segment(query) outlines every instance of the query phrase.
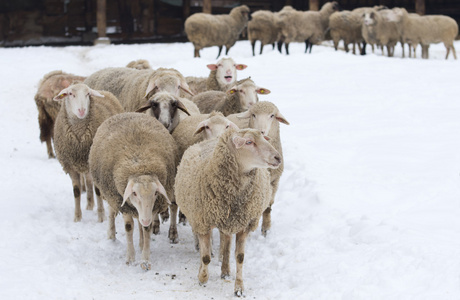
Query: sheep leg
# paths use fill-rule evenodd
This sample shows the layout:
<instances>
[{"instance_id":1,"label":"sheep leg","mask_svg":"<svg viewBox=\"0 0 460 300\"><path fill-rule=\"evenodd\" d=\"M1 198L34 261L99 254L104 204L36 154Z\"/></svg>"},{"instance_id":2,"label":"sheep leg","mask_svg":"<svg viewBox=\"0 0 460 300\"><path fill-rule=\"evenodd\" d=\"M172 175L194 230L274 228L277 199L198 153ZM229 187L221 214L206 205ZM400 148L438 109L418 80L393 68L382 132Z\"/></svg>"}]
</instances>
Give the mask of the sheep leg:
<instances>
[{"instance_id":1,"label":"sheep leg","mask_svg":"<svg viewBox=\"0 0 460 300\"><path fill-rule=\"evenodd\" d=\"M255 56L255 41L251 41L252 51L253 56Z\"/></svg>"},{"instance_id":2,"label":"sheep leg","mask_svg":"<svg viewBox=\"0 0 460 300\"><path fill-rule=\"evenodd\" d=\"M402 48L402 58L405 58L405 55L404 42L400 41Z\"/></svg>"},{"instance_id":3,"label":"sheep leg","mask_svg":"<svg viewBox=\"0 0 460 300\"><path fill-rule=\"evenodd\" d=\"M229 49L230 51L231 46L226 46L226 49L225 54L228 55Z\"/></svg>"},{"instance_id":4,"label":"sheep leg","mask_svg":"<svg viewBox=\"0 0 460 300\"><path fill-rule=\"evenodd\" d=\"M335 39L333 39L334 48L337 52L338 48L339 40Z\"/></svg>"},{"instance_id":5,"label":"sheep leg","mask_svg":"<svg viewBox=\"0 0 460 300\"><path fill-rule=\"evenodd\" d=\"M261 231L263 236L266 237L267 233L271 226L271 204L270 206L266 208L266 209L263 213L263 218L262 222Z\"/></svg>"},{"instance_id":6,"label":"sheep leg","mask_svg":"<svg viewBox=\"0 0 460 300\"><path fill-rule=\"evenodd\" d=\"M73 170L69 172L69 175L71 179L73 187L74 199L75 205L74 222L78 222L81 221L82 217L81 204L80 206L81 200L81 193L80 178L80 174L77 172Z\"/></svg>"},{"instance_id":7,"label":"sheep leg","mask_svg":"<svg viewBox=\"0 0 460 300\"><path fill-rule=\"evenodd\" d=\"M282 48L283 42L282 41L278 41L277 46L279 52L282 53Z\"/></svg>"},{"instance_id":8,"label":"sheep leg","mask_svg":"<svg viewBox=\"0 0 460 300\"><path fill-rule=\"evenodd\" d=\"M55 157L53 150L51 141L51 137L50 137L46 139L46 143L48 156L50 159Z\"/></svg>"},{"instance_id":9,"label":"sheep leg","mask_svg":"<svg viewBox=\"0 0 460 300\"><path fill-rule=\"evenodd\" d=\"M133 243L133 239L134 223L132 215L128 214L123 214L124 224L125 222L125 227L127 242L127 251L126 264L130 264L134 262L135 260L135 252Z\"/></svg>"},{"instance_id":10,"label":"sheep leg","mask_svg":"<svg viewBox=\"0 0 460 300\"><path fill-rule=\"evenodd\" d=\"M52 142L54 122L53 121L49 115L42 106L38 106L38 116L40 132L40 138L41 142L46 142L48 156L50 159L55 157L52 146Z\"/></svg>"},{"instance_id":11,"label":"sheep leg","mask_svg":"<svg viewBox=\"0 0 460 300\"><path fill-rule=\"evenodd\" d=\"M353 46L352 51L352 52L355 56L356 52L356 44L355 43L351 44L353 45L352 48Z\"/></svg>"},{"instance_id":12,"label":"sheep leg","mask_svg":"<svg viewBox=\"0 0 460 300\"><path fill-rule=\"evenodd\" d=\"M162 219L162 223L164 223L168 221L170 216L169 211L169 209L166 210L160 213L161 219Z\"/></svg>"},{"instance_id":13,"label":"sheep leg","mask_svg":"<svg viewBox=\"0 0 460 300\"><path fill-rule=\"evenodd\" d=\"M87 192L86 191L87 197L87 203L86 210L93 210L94 206L93 184L92 178L90 173L89 172L84 175L84 177L86 182Z\"/></svg>"},{"instance_id":14,"label":"sheep leg","mask_svg":"<svg viewBox=\"0 0 460 300\"><path fill-rule=\"evenodd\" d=\"M303 53L307 53L309 44L308 38L306 41L305 39L306 49L305 47L305 52Z\"/></svg>"},{"instance_id":15,"label":"sheep leg","mask_svg":"<svg viewBox=\"0 0 460 300\"><path fill-rule=\"evenodd\" d=\"M117 212L118 211L114 210L109 204L109 211L108 230L108 239L115 240L116 230L115 223L115 219Z\"/></svg>"},{"instance_id":16,"label":"sheep leg","mask_svg":"<svg viewBox=\"0 0 460 300\"><path fill-rule=\"evenodd\" d=\"M264 45L261 41L260 51L260 55L262 55Z\"/></svg>"},{"instance_id":17,"label":"sheep leg","mask_svg":"<svg viewBox=\"0 0 460 300\"><path fill-rule=\"evenodd\" d=\"M186 217L179 209L179 219L178 223L180 224L181 223L185 226L187 221Z\"/></svg>"},{"instance_id":18,"label":"sheep leg","mask_svg":"<svg viewBox=\"0 0 460 300\"><path fill-rule=\"evenodd\" d=\"M272 43L272 50L276 49L275 48L275 43Z\"/></svg>"},{"instance_id":19,"label":"sheep leg","mask_svg":"<svg viewBox=\"0 0 460 300\"><path fill-rule=\"evenodd\" d=\"M285 43L285 46L286 54L289 55L289 43Z\"/></svg>"},{"instance_id":20,"label":"sheep leg","mask_svg":"<svg viewBox=\"0 0 460 300\"><path fill-rule=\"evenodd\" d=\"M98 218L98 222L102 222L106 219L105 214L104 206L103 204L103 200L100 191L98 187L94 186L97 200L97 206Z\"/></svg>"},{"instance_id":21,"label":"sheep leg","mask_svg":"<svg viewBox=\"0 0 460 300\"><path fill-rule=\"evenodd\" d=\"M209 232L203 235L202 234L198 234L201 262L198 277L199 281L201 284L205 284L208 280L209 277L208 266L211 260L211 229Z\"/></svg>"},{"instance_id":22,"label":"sheep leg","mask_svg":"<svg viewBox=\"0 0 460 300\"><path fill-rule=\"evenodd\" d=\"M218 259L222 261L221 270L221 278L224 279L228 279L230 276L230 272L229 263L230 257L231 239L231 235L227 235L221 232L220 233L220 254Z\"/></svg>"},{"instance_id":23,"label":"sheep leg","mask_svg":"<svg viewBox=\"0 0 460 300\"><path fill-rule=\"evenodd\" d=\"M221 54L221 53L223 46L219 46L219 49L218 54L216 59L218 59Z\"/></svg>"},{"instance_id":24,"label":"sheep leg","mask_svg":"<svg viewBox=\"0 0 460 300\"><path fill-rule=\"evenodd\" d=\"M160 231L160 224L159 215L160 214L156 213L154 215L153 225L152 230L153 234L158 235Z\"/></svg>"},{"instance_id":25,"label":"sheep leg","mask_svg":"<svg viewBox=\"0 0 460 300\"><path fill-rule=\"evenodd\" d=\"M143 227L139 220L138 220L139 236L139 248L142 249L143 249L144 244L144 240ZM152 227L154 226L149 226Z\"/></svg>"},{"instance_id":26,"label":"sheep leg","mask_svg":"<svg viewBox=\"0 0 460 300\"><path fill-rule=\"evenodd\" d=\"M141 264L141 268L145 271L147 271L151 269L150 256L150 240L152 229L152 224L151 224L147 227L142 227L143 234L140 236L143 236L142 258L143 262Z\"/></svg>"},{"instance_id":27,"label":"sheep leg","mask_svg":"<svg viewBox=\"0 0 460 300\"><path fill-rule=\"evenodd\" d=\"M177 221L178 207L176 203L174 202L173 202L172 203L170 206L171 214L171 218L169 232L168 236L170 240L170 243L174 244L178 243Z\"/></svg>"},{"instance_id":28,"label":"sheep leg","mask_svg":"<svg viewBox=\"0 0 460 300\"><path fill-rule=\"evenodd\" d=\"M234 291L236 296L241 297L243 294L244 289L243 278L243 270L244 254L245 244L248 234L248 230L244 230L236 234L236 245L235 249L236 267L236 275L235 286Z\"/></svg>"},{"instance_id":29,"label":"sheep leg","mask_svg":"<svg viewBox=\"0 0 460 300\"><path fill-rule=\"evenodd\" d=\"M80 180L81 192L86 192L86 181L85 176L84 174L80 174Z\"/></svg>"},{"instance_id":30,"label":"sheep leg","mask_svg":"<svg viewBox=\"0 0 460 300\"><path fill-rule=\"evenodd\" d=\"M200 57L199 50L195 45L194 52L194 57Z\"/></svg>"},{"instance_id":31,"label":"sheep leg","mask_svg":"<svg viewBox=\"0 0 460 300\"><path fill-rule=\"evenodd\" d=\"M362 47L362 50L360 51L361 55L366 55L366 48L367 44L364 40Z\"/></svg>"},{"instance_id":32,"label":"sheep leg","mask_svg":"<svg viewBox=\"0 0 460 300\"><path fill-rule=\"evenodd\" d=\"M347 41L344 41L344 48L347 54L349 51L349 49Z\"/></svg>"}]
</instances>

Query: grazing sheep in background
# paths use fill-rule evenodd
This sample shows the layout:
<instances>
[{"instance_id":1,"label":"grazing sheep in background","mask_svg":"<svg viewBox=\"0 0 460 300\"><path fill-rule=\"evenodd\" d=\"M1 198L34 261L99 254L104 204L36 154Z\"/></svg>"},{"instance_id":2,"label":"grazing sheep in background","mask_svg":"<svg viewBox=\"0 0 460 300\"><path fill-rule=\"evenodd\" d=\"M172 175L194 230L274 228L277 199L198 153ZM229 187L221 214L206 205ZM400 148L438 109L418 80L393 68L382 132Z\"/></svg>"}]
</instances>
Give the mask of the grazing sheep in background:
<instances>
[{"instance_id":1,"label":"grazing sheep in background","mask_svg":"<svg viewBox=\"0 0 460 300\"><path fill-rule=\"evenodd\" d=\"M152 69L152 68L147 60L143 59L138 59L140 60L132 61L129 63L128 63L126 67L128 68L132 68L140 70L148 69Z\"/></svg>"},{"instance_id":2,"label":"grazing sheep in background","mask_svg":"<svg viewBox=\"0 0 460 300\"><path fill-rule=\"evenodd\" d=\"M229 50L235 43L237 41L240 34L247 25L249 18L250 9L245 4L232 9L228 15L213 15L205 13L195 13L187 18L184 25L185 32L190 42L192 42L194 46L194 57L200 57L199 50L200 50L206 47L217 46L219 47L219 52L217 58L220 56L223 46L225 46L226 50L225 54L228 55Z\"/></svg>"},{"instance_id":3,"label":"grazing sheep in background","mask_svg":"<svg viewBox=\"0 0 460 300\"><path fill-rule=\"evenodd\" d=\"M373 10L364 13L364 17L362 29L362 34L365 40L369 44L376 44L382 46L386 46L387 48L388 57L392 57L394 54L394 48L398 41L402 42L401 32L398 25L394 22L389 21L390 15L394 14L394 12L390 10L383 10L377 11ZM404 56L404 46L403 48L403 58Z\"/></svg>"},{"instance_id":4,"label":"grazing sheep in background","mask_svg":"<svg viewBox=\"0 0 460 300\"><path fill-rule=\"evenodd\" d=\"M211 260L211 232L213 228L218 228L224 242L221 246L223 255L221 271L221 277L226 278L230 275L229 264L231 235L236 234L236 246L235 250L236 266L236 277L234 291L237 296L242 296L244 289L242 271L245 244L248 234L256 229L260 218L263 212L269 205L271 197L270 177L267 168L277 168L281 162L279 154L265 139L266 139L258 130L250 129L229 130L222 134L219 138L201 142L192 146L185 151L177 171L175 191L176 201L189 220L193 233L198 236L201 263L198 275L199 282L203 284L207 282L209 277L208 266Z\"/></svg>"},{"instance_id":5,"label":"grazing sheep in background","mask_svg":"<svg viewBox=\"0 0 460 300\"><path fill-rule=\"evenodd\" d=\"M420 15L416 14L409 14L406 9L402 8L394 8L393 11L395 12L394 17L389 20L397 23L401 31L402 37L403 42L409 44L409 57L411 57L412 49L414 49L414 58L417 56L415 51L418 45L422 43L422 37L424 32L428 30L428 23Z\"/></svg>"},{"instance_id":6,"label":"grazing sheep in background","mask_svg":"<svg viewBox=\"0 0 460 300\"><path fill-rule=\"evenodd\" d=\"M274 169L269 169L270 175L270 182L272 189L272 194L269 207L264 211L261 229L262 233L265 237L271 226L271 207L274 202L276 193L278 189L280 178L284 169L283 154L280 136L279 123L289 125L289 123L279 111L279 110L273 103L266 101L261 101L250 107L248 111L238 114L229 115L227 118L235 123L240 128L251 128L259 130L263 135L269 137L269 143L280 153L281 162L278 168Z\"/></svg>"},{"instance_id":7,"label":"grazing sheep in background","mask_svg":"<svg viewBox=\"0 0 460 300\"><path fill-rule=\"evenodd\" d=\"M131 112L135 111L145 103L146 99L148 99L155 93L159 91L167 91L174 95L179 96L181 89L193 95L190 91L185 79L180 72L174 69L170 69L160 68L156 70L140 70L129 68L107 68L96 72L91 75L85 80L85 84L94 89L111 91L117 97L125 110Z\"/></svg>"},{"instance_id":8,"label":"grazing sheep in background","mask_svg":"<svg viewBox=\"0 0 460 300\"><path fill-rule=\"evenodd\" d=\"M196 95L202 92L207 91L215 90L216 91L226 91L233 83L237 81L237 70L244 70L248 66L243 64L236 64L232 58L222 58L215 64L208 64L207 68L211 70L211 71L208 77L196 77L190 76L186 77L186 81L191 91ZM185 93L181 93L181 97L186 97Z\"/></svg>"},{"instance_id":9,"label":"grazing sheep in background","mask_svg":"<svg viewBox=\"0 0 460 300\"><path fill-rule=\"evenodd\" d=\"M54 133L54 124L61 106L59 102L53 101L53 99L60 91L77 82L81 82L85 80L85 77L75 75L62 72L60 70L46 73L39 83L37 92L34 98L38 111L38 117L40 132L40 142L46 142L48 157L53 159L55 156L53 152L52 141Z\"/></svg>"},{"instance_id":10,"label":"grazing sheep in background","mask_svg":"<svg viewBox=\"0 0 460 300\"><path fill-rule=\"evenodd\" d=\"M248 39L251 43L253 56L255 56L255 45L256 41L260 41L261 44L260 49L260 54L262 54L264 45L272 44L274 49L275 45L275 42L279 41L281 33L280 34L280 29L276 20L277 14L267 10L260 10L255 12L251 15L252 19L248 23Z\"/></svg>"},{"instance_id":11,"label":"grazing sheep in background","mask_svg":"<svg viewBox=\"0 0 460 300\"><path fill-rule=\"evenodd\" d=\"M151 96L149 100L145 102L143 106L139 107L135 112L146 112L160 121L170 133L173 131L184 117L180 115L180 111L184 112L187 115L195 114L199 114L200 112L196 104L191 101L187 99L178 97L168 92L159 92Z\"/></svg>"},{"instance_id":12,"label":"grazing sheep in background","mask_svg":"<svg viewBox=\"0 0 460 300\"><path fill-rule=\"evenodd\" d=\"M349 52L348 44L353 44L353 54L357 54L356 53L355 45L358 44L359 51L362 52L361 43L365 41L362 35L362 16L356 13L349 11L339 11L334 13L330 15L329 20L330 35L333 41L335 50L338 50L338 44L340 40L343 40L345 51Z\"/></svg>"},{"instance_id":13,"label":"grazing sheep in background","mask_svg":"<svg viewBox=\"0 0 460 300\"><path fill-rule=\"evenodd\" d=\"M62 90L53 100L62 102L60 111L56 119L55 128L55 139L54 137L56 155L64 170L70 177L72 181L75 204L74 222L81 221L82 215L80 204L81 186L80 179L80 175L84 175L86 179L87 197L87 209L92 210L94 205L92 177L89 172L89 166L88 161L90 149L95 135L98 128L105 119L124 111L117 99L110 92L104 91L98 91L91 89L85 84L79 83ZM98 221L102 222L105 217L104 209L101 197L99 191L96 186L96 190L98 213Z\"/></svg>"},{"instance_id":14,"label":"grazing sheep in background","mask_svg":"<svg viewBox=\"0 0 460 300\"><path fill-rule=\"evenodd\" d=\"M141 267L145 270L150 270L150 237L154 224L152 224L153 215L158 216L158 214L168 209L168 205L173 203L171 207L175 206L177 212L173 190L177 163L177 148L173 138L161 123L147 115L136 113L123 113L109 119L101 125L94 139L89 158L91 171L95 185L99 188L102 195L109 205L109 224L108 235L109 239L115 239L115 216L119 210L124 218L127 241L127 263L133 263L135 259L135 253L133 243L133 234L134 226L133 217L138 218L142 233L140 237L140 244L142 248L142 260ZM174 232L170 231L169 236L171 242L177 242L177 227Z\"/></svg>"},{"instance_id":15,"label":"grazing sheep in background","mask_svg":"<svg viewBox=\"0 0 460 300\"><path fill-rule=\"evenodd\" d=\"M191 98L191 100L196 103L202 114L203 113L209 113L213 111L220 111L226 116L230 114L242 112L248 109L248 108L259 100L257 94L265 95L270 93L270 90L255 85L255 84L249 77L240 81L234 86L226 92L210 91L201 93Z\"/></svg>"},{"instance_id":16,"label":"grazing sheep in background","mask_svg":"<svg viewBox=\"0 0 460 300\"><path fill-rule=\"evenodd\" d=\"M427 28L428 30L424 32L422 39L422 44L426 50L422 54L422 58L429 59L428 49L429 45L433 43L438 43L443 42L447 50L446 55L446 61L448 57L451 50L455 60L457 59L456 52L453 43L458 34L458 25L456 21L450 17L442 15L427 15L421 17L427 20L428 24Z\"/></svg>"},{"instance_id":17,"label":"grazing sheep in background","mask_svg":"<svg viewBox=\"0 0 460 300\"><path fill-rule=\"evenodd\" d=\"M385 9L387 9L389 8L383 5L377 5L373 7L360 7L352 10L352 14L353 13L359 16L360 16L360 21L361 27L362 27L364 16L365 13L373 10L378 11ZM363 44L363 46L361 51L361 55L365 55L366 53L366 42L364 39ZM372 50L373 53L374 51L374 44L371 44ZM362 30L360 33L361 37L362 37Z\"/></svg>"},{"instance_id":18,"label":"grazing sheep in background","mask_svg":"<svg viewBox=\"0 0 460 300\"><path fill-rule=\"evenodd\" d=\"M289 42L305 42L307 47L305 53L309 46L320 43L324 38L325 33L329 25L329 17L333 12L337 11L339 7L336 1L331 2L328 2L321 7L320 11L302 11L290 10L279 14L278 23L281 29L281 33L284 39L286 54L289 54Z\"/></svg>"}]
</instances>

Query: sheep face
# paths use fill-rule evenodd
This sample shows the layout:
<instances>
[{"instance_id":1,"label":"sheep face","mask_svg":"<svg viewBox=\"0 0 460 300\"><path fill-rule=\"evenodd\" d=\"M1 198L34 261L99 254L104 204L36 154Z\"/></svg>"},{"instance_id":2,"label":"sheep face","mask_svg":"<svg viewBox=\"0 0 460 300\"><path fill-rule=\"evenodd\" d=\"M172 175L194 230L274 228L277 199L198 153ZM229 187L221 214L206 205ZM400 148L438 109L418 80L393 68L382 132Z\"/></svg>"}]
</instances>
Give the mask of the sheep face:
<instances>
[{"instance_id":1,"label":"sheep face","mask_svg":"<svg viewBox=\"0 0 460 300\"><path fill-rule=\"evenodd\" d=\"M185 79L178 71L170 70L160 70L158 75L156 75L152 78L150 80L147 88L144 97L148 99L154 94L158 92L168 92L177 97L179 97L182 90L193 96L194 95L191 91Z\"/></svg>"},{"instance_id":2,"label":"sheep face","mask_svg":"<svg viewBox=\"0 0 460 300\"><path fill-rule=\"evenodd\" d=\"M133 177L129 179L124 193L122 206L129 200L132 205L137 209L139 220L142 226L147 227L151 225L153 215L152 213L158 193L163 195L168 203L171 204L168 198L165 190L163 186L155 176L146 175L142 175L137 177Z\"/></svg>"},{"instance_id":3,"label":"sheep face","mask_svg":"<svg viewBox=\"0 0 460 300\"><path fill-rule=\"evenodd\" d=\"M258 129L263 134L261 135L267 136L269 133L273 122L280 122L289 125L289 123L281 114L277 109L270 111L269 113L265 112L251 113L249 124L250 129L251 128Z\"/></svg>"},{"instance_id":4,"label":"sheep face","mask_svg":"<svg viewBox=\"0 0 460 300\"><path fill-rule=\"evenodd\" d=\"M365 26L372 26L376 25L377 22L376 17L377 19L376 12L365 12L364 15L363 22Z\"/></svg>"},{"instance_id":5,"label":"sheep face","mask_svg":"<svg viewBox=\"0 0 460 300\"><path fill-rule=\"evenodd\" d=\"M222 58L215 64L208 64L207 66L211 71L216 70L216 78L219 84L219 85L223 86L234 83L237 77L236 70L243 70L248 66L243 64L236 64L232 58Z\"/></svg>"},{"instance_id":6,"label":"sheep face","mask_svg":"<svg viewBox=\"0 0 460 300\"><path fill-rule=\"evenodd\" d=\"M281 162L281 157L278 151L268 142L269 138L261 134L258 130L252 129L245 129L235 132L232 137L232 141L237 153L238 163L243 172L248 172L256 168L270 168L274 169L278 168Z\"/></svg>"},{"instance_id":7,"label":"sheep face","mask_svg":"<svg viewBox=\"0 0 460 300\"><path fill-rule=\"evenodd\" d=\"M247 80L242 83L231 88L228 93L232 94L238 91L240 99L241 107L243 110L247 110L253 105L258 102L258 94L263 95L269 94L271 91L268 89L256 86L252 80Z\"/></svg>"},{"instance_id":8,"label":"sheep face","mask_svg":"<svg viewBox=\"0 0 460 300\"><path fill-rule=\"evenodd\" d=\"M183 110L186 114L190 115L184 105L180 102L179 98L168 92L160 92L153 95L153 98L149 100L146 104L139 108L136 112L142 112L147 111L147 113L151 115L160 121L164 125L166 129L171 132L177 125L178 120L179 116L177 109Z\"/></svg>"},{"instance_id":9,"label":"sheep face","mask_svg":"<svg viewBox=\"0 0 460 300\"><path fill-rule=\"evenodd\" d=\"M218 137L228 129L232 128L238 130L238 126L221 115L219 116L213 116L199 123L196 130L194 134L195 135L202 133L203 135L203 140L207 140Z\"/></svg>"},{"instance_id":10,"label":"sheep face","mask_svg":"<svg viewBox=\"0 0 460 300\"><path fill-rule=\"evenodd\" d=\"M85 119L89 112L90 102L90 96L105 97L97 91L90 88L85 84L80 83L72 85L67 88L62 90L53 100L58 101L65 101L65 108L68 116L74 115L80 119Z\"/></svg>"}]
</instances>

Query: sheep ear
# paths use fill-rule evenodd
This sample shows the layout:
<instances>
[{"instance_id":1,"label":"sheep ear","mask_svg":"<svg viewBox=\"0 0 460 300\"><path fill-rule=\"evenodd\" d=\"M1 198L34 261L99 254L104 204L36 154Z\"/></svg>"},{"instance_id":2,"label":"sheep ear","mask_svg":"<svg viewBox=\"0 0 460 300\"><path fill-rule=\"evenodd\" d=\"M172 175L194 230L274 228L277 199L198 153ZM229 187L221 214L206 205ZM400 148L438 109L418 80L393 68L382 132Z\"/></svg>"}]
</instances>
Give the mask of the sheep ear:
<instances>
[{"instance_id":1,"label":"sheep ear","mask_svg":"<svg viewBox=\"0 0 460 300\"><path fill-rule=\"evenodd\" d=\"M234 136L232 140L234 144L237 149L241 148L246 143L246 139L237 135L235 136Z\"/></svg>"},{"instance_id":2,"label":"sheep ear","mask_svg":"<svg viewBox=\"0 0 460 300\"><path fill-rule=\"evenodd\" d=\"M176 107L184 112L189 116L190 116L190 114L184 104L179 100L177 100L177 104L178 106Z\"/></svg>"},{"instance_id":3,"label":"sheep ear","mask_svg":"<svg viewBox=\"0 0 460 300\"><path fill-rule=\"evenodd\" d=\"M123 198L123 201L121 205L122 207L126 202L128 198L129 198L133 191L134 182L131 178L128 182L127 186L126 186Z\"/></svg>"},{"instance_id":4,"label":"sheep ear","mask_svg":"<svg viewBox=\"0 0 460 300\"><path fill-rule=\"evenodd\" d=\"M212 71L217 70L218 67L217 64L208 64L207 67L209 69Z\"/></svg>"},{"instance_id":5,"label":"sheep ear","mask_svg":"<svg viewBox=\"0 0 460 300\"><path fill-rule=\"evenodd\" d=\"M235 87L232 88L226 92L229 94L233 94L237 92L237 88Z\"/></svg>"},{"instance_id":6,"label":"sheep ear","mask_svg":"<svg viewBox=\"0 0 460 300\"><path fill-rule=\"evenodd\" d=\"M275 117L278 121L287 125L290 125L290 123L286 120L282 114L278 112Z\"/></svg>"},{"instance_id":7,"label":"sheep ear","mask_svg":"<svg viewBox=\"0 0 460 300\"><path fill-rule=\"evenodd\" d=\"M184 91L192 96L194 96L194 94L191 90L190 92L190 88L186 82L187 81L181 81L180 88Z\"/></svg>"},{"instance_id":8,"label":"sheep ear","mask_svg":"<svg viewBox=\"0 0 460 300\"><path fill-rule=\"evenodd\" d=\"M272 139L270 137L263 135L265 136L263 136L265 140L269 141Z\"/></svg>"},{"instance_id":9,"label":"sheep ear","mask_svg":"<svg viewBox=\"0 0 460 300\"><path fill-rule=\"evenodd\" d=\"M150 96L151 92L152 92L157 88L155 83L154 80L151 80L149 83L145 93L144 98L148 99Z\"/></svg>"},{"instance_id":10,"label":"sheep ear","mask_svg":"<svg viewBox=\"0 0 460 300\"><path fill-rule=\"evenodd\" d=\"M61 90L58 95L53 98L54 101L59 101L66 97L67 97L68 93L69 92L67 88L62 90Z\"/></svg>"},{"instance_id":11,"label":"sheep ear","mask_svg":"<svg viewBox=\"0 0 460 300\"><path fill-rule=\"evenodd\" d=\"M90 95L98 97L102 97L102 98L106 96L103 95L99 92L95 90L91 89L89 89L90 93Z\"/></svg>"},{"instance_id":12,"label":"sheep ear","mask_svg":"<svg viewBox=\"0 0 460 300\"><path fill-rule=\"evenodd\" d=\"M135 112L141 113L149 109L150 107L151 109L151 104L149 100L148 102L136 110Z\"/></svg>"},{"instance_id":13,"label":"sheep ear","mask_svg":"<svg viewBox=\"0 0 460 300\"><path fill-rule=\"evenodd\" d=\"M271 92L270 90L265 88L257 87L256 92L256 93L261 94L270 94Z\"/></svg>"},{"instance_id":14,"label":"sheep ear","mask_svg":"<svg viewBox=\"0 0 460 300\"><path fill-rule=\"evenodd\" d=\"M243 70L247 68L247 65L241 64L237 64L236 67L237 70Z\"/></svg>"},{"instance_id":15,"label":"sheep ear","mask_svg":"<svg viewBox=\"0 0 460 300\"><path fill-rule=\"evenodd\" d=\"M167 195L166 191L164 187L157 178L156 180L155 178L155 184L156 182L157 189L156 191L163 195L165 198L168 204L170 205L172 204Z\"/></svg>"},{"instance_id":16,"label":"sheep ear","mask_svg":"<svg viewBox=\"0 0 460 300\"><path fill-rule=\"evenodd\" d=\"M248 110L242 113L236 114L236 117L239 119L246 119L250 118L251 114L252 113Z\"/></svg>"},{"instance_id":17,"label":"sheep ear","mask_svg":"<svg viewBox=\"0 0 460 300\"><path fill-rule=\"evenodd\" d=\"M197 127L193 135L193 136L197 135L202 132L205 128L206 124L206 120L201 122L200 122Z\"/></svg>"}]
</instances>

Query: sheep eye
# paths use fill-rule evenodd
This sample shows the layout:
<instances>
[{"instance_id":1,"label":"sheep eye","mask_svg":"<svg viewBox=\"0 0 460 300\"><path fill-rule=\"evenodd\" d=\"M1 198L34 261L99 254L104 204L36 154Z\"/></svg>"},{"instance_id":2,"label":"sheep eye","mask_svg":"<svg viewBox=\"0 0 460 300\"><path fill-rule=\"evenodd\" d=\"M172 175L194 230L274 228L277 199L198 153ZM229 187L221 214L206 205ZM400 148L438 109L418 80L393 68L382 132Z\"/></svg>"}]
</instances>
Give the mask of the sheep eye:
<instances>
[{"instance_id":1,"label":"sheep eye","mask_svg":"<svg viewBox=\"0 0 460 300\"><path fill-rule=\"evenodd\" d=\"M248 141L247 140L246 145L251 145L254 143L252 141Z\"/></svg>"},{"instance_id":2,"label":"sheep eye","mask_svg":"<svg viewBox=\"0 0 460 300\"><path fill-rule=\"evenodd\" d=\"M272 118L274 117L274 114L273 114L269 117Z\"/></svg>"},{"instance_id":3,"label":"sheep eye","mask_svg":"<svg viewBox=\"0 0 460 300\"><path fill-rule=\"evenodd\" d=\"M205 129L209 129L209 125L208 127L206 124Z\"/></svg>"},{"instance_id":4,"label":"sheep eye","mask_svg":"<svg viewBox=\"0 0 460 300\"><path fill-rule=\"evenodd\" d=\"M227 125L226 128L227 130L229 127L229 125Z\"/></svg>"},{"instance_id":5,"label":"sheep eye","mask_svg":"<svg viewBox=\"0 0 460 300\"><path fill-rule=\"evenodd\" d=\"M256 118L255 114L252 114L252 117L255 118Z\"/></svg>"},{"instance_id":6,"label":"sheep eye","mask_svg":"<svg viewBox=\"0 0 460 300\"><path fill-rule=\"evenodd\" d=\"M158 103L154 102L152 102L151 105L153 107L157 107L158 105Z\"/></svg>"},{"instance_id":7,"label":"sheep eye","mask_svg":"<svg viewBox=\"0 0 460 300\"><path fill-rule=\"evenodd\" d=\"M136 198L137 197L137 193L135 192L133 192L133 194Z\"/></svg>"}]
</instances>

